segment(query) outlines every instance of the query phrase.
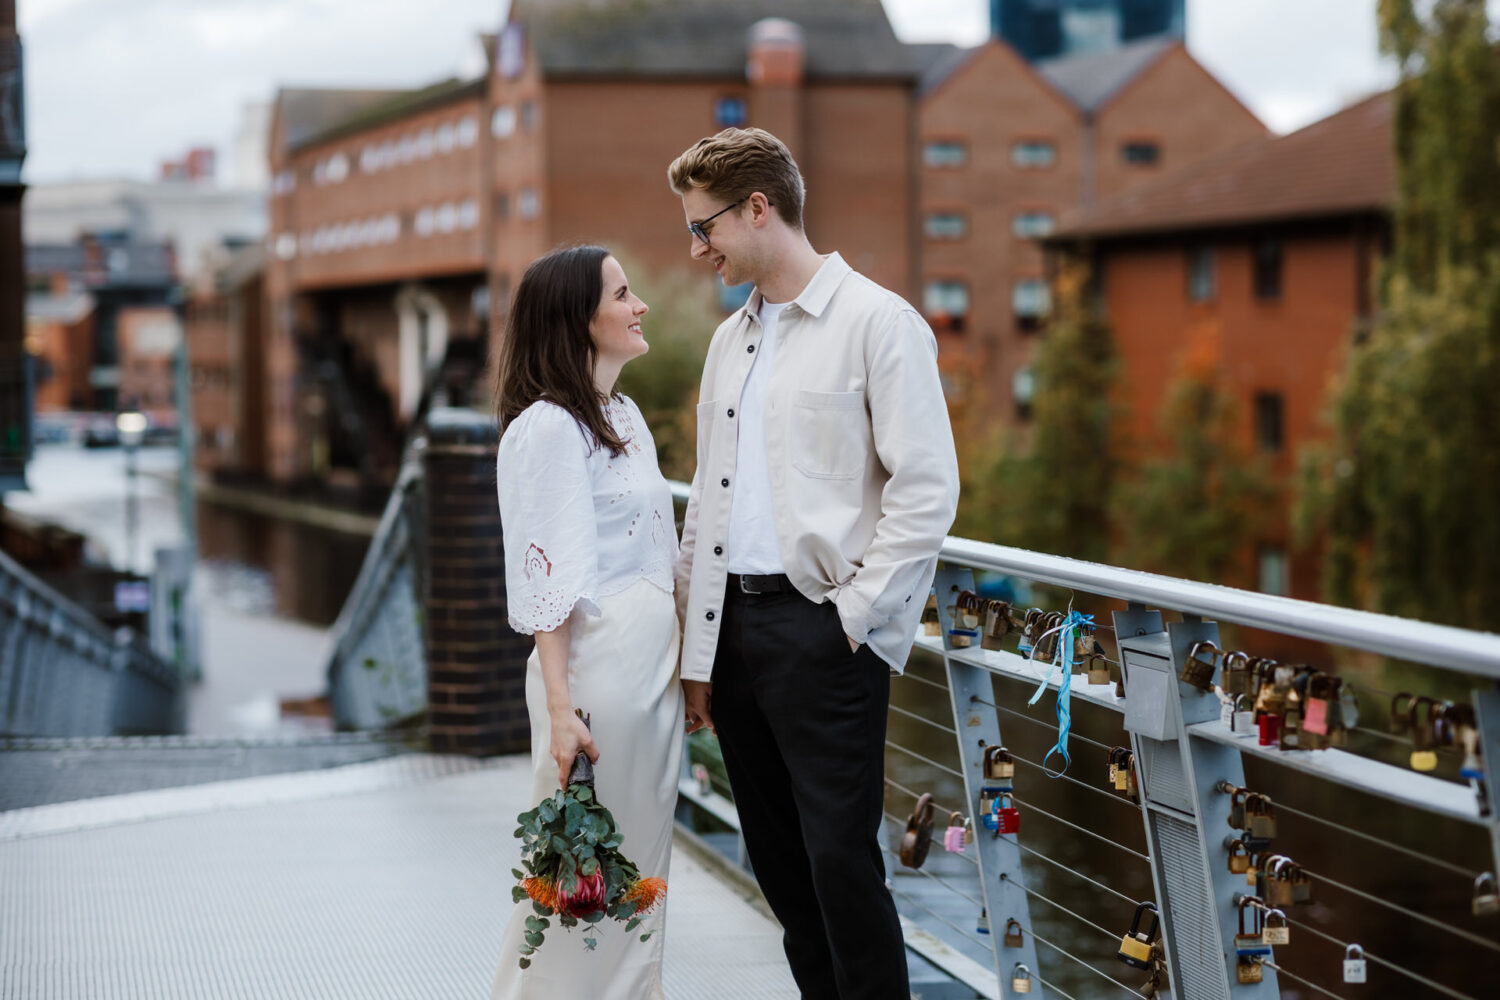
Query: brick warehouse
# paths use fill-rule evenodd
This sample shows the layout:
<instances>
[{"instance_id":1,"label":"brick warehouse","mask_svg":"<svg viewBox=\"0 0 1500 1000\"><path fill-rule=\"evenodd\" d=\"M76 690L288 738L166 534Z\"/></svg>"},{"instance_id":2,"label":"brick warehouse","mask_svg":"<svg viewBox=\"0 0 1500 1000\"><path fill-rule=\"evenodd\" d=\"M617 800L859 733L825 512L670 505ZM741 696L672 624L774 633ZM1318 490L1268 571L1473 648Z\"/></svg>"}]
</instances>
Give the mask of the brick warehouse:
<instances>
[{"instance_id":1,"label":"brick warehouse","mask_svg":"<svg viewBox=\"0 0 1500 1000\"><path fill-rule=\"evenodd\" d=\"M1157 413L1171 382L1189 361L1208 364L1237 407L1242 441L1266 457L1279 483L1289 485L1300 447L1325 435L1321 420L1329 384L1342 365L1346 347L1374 314L1374 278L1390 238L1388 211L1396 196L1391 95L1378 94L1297 132L1203 161L1065 219L1051 241L1058 250L1089 261L1122 363L1123 438L1139 455L1161 449ZM1256 573L1244 583L1266 592L1319 599L1319 553L1291 553L1285 515L1280 529L1256 541Z\"/></svg>"},{"instance_id":2,"label":"brick warehouse","mask_svg":"<svg viewBox=\"0 0 1500 1000\"><path fill-rule=\"evenodd\" d=\"M535 255L563 241L592 240L615 247L653 275L685 269L727 310L746 292L718 290L712 274L691 268L679 204L664 182L665 164L687 144L726 125L761 124L787 140L807 176L809 237L921 307L943 333L945 355L980 358L993 411L1013 414L1011 390L1048 301L1037 241L1061 213L1223 148L1265 135L1264 128L1175 42L1160 40L1030 66L999 40L969 50L897 41L880 0L762 0L724 5L685 0L517 0L501 32L481 39L489 68L482 81L446 81L418 91L282 90L275 101L270 148L273 184L265 274L264 391L240 396L264 401L264 458L241 469L285 484L304 479L389 484L404 429L444 354L466 353L470 383L522 270Z\"/></svg>"}]
</instances>

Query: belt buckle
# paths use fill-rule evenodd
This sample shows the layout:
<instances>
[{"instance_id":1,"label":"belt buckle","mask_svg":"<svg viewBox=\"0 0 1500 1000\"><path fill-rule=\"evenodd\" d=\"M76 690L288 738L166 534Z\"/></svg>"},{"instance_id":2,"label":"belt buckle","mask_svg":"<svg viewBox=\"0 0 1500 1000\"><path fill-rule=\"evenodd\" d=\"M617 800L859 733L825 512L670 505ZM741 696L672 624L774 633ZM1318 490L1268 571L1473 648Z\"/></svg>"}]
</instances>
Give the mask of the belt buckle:
<instances>
[{"instance_id":1,"label":"belt buckle","mask_svg":"<svg viewBox=\"0 0 1500 1000\"><path fill-rule=\"evenodd\" d=\"M748 584L750 577L748 574L741 574L738 578L739 588L743 594L750 595L756 595L762 592L751 588Z\"/></svg>"}]
</instances>

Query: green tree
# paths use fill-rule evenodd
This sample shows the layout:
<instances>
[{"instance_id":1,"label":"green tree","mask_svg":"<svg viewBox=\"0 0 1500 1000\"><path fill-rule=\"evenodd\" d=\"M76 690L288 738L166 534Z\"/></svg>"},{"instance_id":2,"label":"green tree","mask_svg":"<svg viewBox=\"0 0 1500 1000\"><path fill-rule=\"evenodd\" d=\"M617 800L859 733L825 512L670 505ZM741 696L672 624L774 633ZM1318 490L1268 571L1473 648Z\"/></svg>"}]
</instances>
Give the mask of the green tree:
<instances>
[{"instance_id":1,"label":"green tree","mask_svg":"<svg viewBox=\"0 0 1500 1000\"><path fill-rule=\"evenodd\" d=\"M1326 583L1331 601L1469 627L1500 629L1500 411L1494 396L1500 381L1500 164L1500 55L1488 39L1489 24L1482 0L1437 0L1424 18L1411 0L1379 0L1381 45L1402 67L1395 94L1396 201L1392 252L1382 275L1380 308L1368 336L1353 346L1332 402L1333 441L1305 456L1299 523L1304 536L1326 535Z\"/></svg>"},{"instance_id":2,"label":"green tree","mask_svg":"<svg viewBox=\"0 0 1500 1000\"><path fill-rule=\"evenodd\" d=\"M1119 486L1114 507L1121 563L1133 568L1217 583L1246 582L1248 546L1271 527L1268 512L1275 508L1277 489L1264 458L1253 453L1242 433L1235 406L1217 384L1211 367L1190 366L1173 382L1158 418L1169 447L1143 462L1134 476Z\"/></svg>"}]
</instances>

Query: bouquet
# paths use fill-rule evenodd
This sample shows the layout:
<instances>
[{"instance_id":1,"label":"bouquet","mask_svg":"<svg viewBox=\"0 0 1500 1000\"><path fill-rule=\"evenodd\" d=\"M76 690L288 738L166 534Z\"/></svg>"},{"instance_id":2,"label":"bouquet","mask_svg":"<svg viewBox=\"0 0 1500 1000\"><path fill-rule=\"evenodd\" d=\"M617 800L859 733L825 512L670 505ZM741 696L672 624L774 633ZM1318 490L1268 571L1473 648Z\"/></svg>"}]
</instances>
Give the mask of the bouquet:
<instances>
[{"instance_id":1,"label":"bouquet","mask_svg":"<svg viewBox=\"0 0 1500 1000\"><path fill-rule=\"evenodd\" d=\"M568 785L517 818L520 825L514 833L522 842L522 869L511 870L519 884L513 888L514 903L530 897L534 913L527 916L519 966L523 969L530 967L530 958L542 944L554 916L565 929L587 924L583 943L589 951L597 947L596 927L605 917L624 922L626 932L632 932L665 895L665 879L641 876L639 869L619 851L623 838L610 811L596 798L592 764L581 751L570 772ZM652 936L650 930L639 937L644 942Z\"/></svg>"}]
</instances>

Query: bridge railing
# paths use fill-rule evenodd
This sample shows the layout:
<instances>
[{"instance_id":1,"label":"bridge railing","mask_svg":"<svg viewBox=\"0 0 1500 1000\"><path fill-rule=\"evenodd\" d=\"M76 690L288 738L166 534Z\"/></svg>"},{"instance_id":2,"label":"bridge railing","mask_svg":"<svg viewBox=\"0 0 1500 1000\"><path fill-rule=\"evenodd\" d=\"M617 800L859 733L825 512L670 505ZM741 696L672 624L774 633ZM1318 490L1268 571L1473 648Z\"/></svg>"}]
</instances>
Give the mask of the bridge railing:
<instances>
[{"instance_id":1,"label":"bridge railing","mask_svg":"<svg viewBox=\"0 0 1500 1000\"><path fill-rule=\"evenodd\" d=\"M1226 998L1425 996L1480 1000L1500 981L1499 804L1482 772L1500 753L1500 636L1186 581L950 537L934 588L936 611L892 692L887 755L887 870L912 952L980 996ZM1241 667L1254 657L1277 694L1278 665L1301 710L1321 699L1298 736L1328 749L1287 748L1257 720L1258 683L1235 721L1224 690L1246 686ZM899 846L923 794L934 800L933 844L919 868L903 865ZM1088 613L1055 665L1025 653L1071 612ZM736 815L725 795L684 774L683 796L732 829ZM943 849L949 819L972 834L957 852ZM1000 631L996 588L1004 588L1014 626L997 640ZM1026 629L1031 618L1057 613L1048 625ZM1254 795L1253 817L1231 817ZM1146 939L1125 941L1133 925Z\"/></svg>"},{"instance_id":2,"label":"bridge railing","mask_svg":"<svg viewBox=\"0 0 1500 1000\"><path fill-rule=\"evenodd\" d=\"M0 551L0 737L72 736L79 737L180 732L184 721L183 683L178 669L150 652L144 637L128 633L114 634L88 613L33 576L6 554Z\"/></svg>"},{"instance_id":3,"label":"bridge railing","mask_svg":"<svg viewBox=\"0 0 1500 1000\"><path fill-rule=\"evenodd\" d=\"M373 730L389 728L421 717L427 707L426 659L421 615L424 565L421 541L425 530L425 491L421 465L410 448L396 485L388 501L353 588L330 632L332 643L327 672L334 721L340 729Z\"/></svg>"}]
</instances>

